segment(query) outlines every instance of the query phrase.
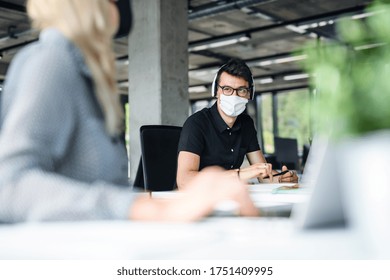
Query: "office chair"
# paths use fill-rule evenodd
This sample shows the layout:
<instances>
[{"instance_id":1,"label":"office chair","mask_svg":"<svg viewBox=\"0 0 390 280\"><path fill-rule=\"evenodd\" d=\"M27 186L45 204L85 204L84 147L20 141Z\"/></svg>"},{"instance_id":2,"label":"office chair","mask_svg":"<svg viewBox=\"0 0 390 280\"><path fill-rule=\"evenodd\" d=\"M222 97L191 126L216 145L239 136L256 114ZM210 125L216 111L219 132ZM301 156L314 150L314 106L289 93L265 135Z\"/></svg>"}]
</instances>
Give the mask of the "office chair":
<instances>
[{"instance_id":1,"label":"office chair","mask_svg":"<svg viewBox=\"0 0 390 280\"><path fill-rule=\"evenodd\" d=\"M299 163L298 148L297 139L288 138L274 137L275 152L276 160L279 166L275 168L281 168L283 164L284 165L289 169L296 170L300 170Z\"/></svg>"},{"instance_id":2,"label":"office chair","mask_svg":"<svg viewBox=\"0 0 390 280\"><path fill-rule=\"evenodd\" d=\"M137 191L142 190L144 190L144 176L142 164L142 155L141 155L137 171L133 184L133 186Z\"/></svg>"},{"instance_id":3,"label":"office chair","mask_svg":"<svg viewBox=\"0 0 390 280\"><path fill-rule=\"evenodd\" d=\"M141 159L139 169L143 168L136 173L143 172L143 177L144 189L147 191L168 191L176 189L177 156L178 146L181 130L182 128L177 126L159 125L145 125L140 128L141 152ZM137 184L141 184L141 180L138 180Z\"/></svg>"}]
</instances>

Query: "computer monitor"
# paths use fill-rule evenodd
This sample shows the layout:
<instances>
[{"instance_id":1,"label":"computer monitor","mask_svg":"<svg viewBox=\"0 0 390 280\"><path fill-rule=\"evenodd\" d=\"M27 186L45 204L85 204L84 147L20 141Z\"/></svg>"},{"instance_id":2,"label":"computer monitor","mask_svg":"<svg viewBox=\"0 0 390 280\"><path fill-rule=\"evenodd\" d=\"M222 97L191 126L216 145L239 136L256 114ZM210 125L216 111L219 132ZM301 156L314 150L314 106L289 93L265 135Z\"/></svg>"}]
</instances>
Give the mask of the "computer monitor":
<instances>
[{"instance_id":1,"label":"computer monitor","mask_svg":"<svg viewBox=\"0 0 390 280\"><path fill-rule=\"evenodd\" d=\"M338 175L337 158L335 148L329 140L317 137L313 141L308 157L304 173L302 176L301 187L310 189L311 193L310 197L306 203L295 205L292 211L291 218L296 220L298 228L307 229L314 228L346 226L347 220L345 213L343 193Z\"/></svg>"}]
</instances>

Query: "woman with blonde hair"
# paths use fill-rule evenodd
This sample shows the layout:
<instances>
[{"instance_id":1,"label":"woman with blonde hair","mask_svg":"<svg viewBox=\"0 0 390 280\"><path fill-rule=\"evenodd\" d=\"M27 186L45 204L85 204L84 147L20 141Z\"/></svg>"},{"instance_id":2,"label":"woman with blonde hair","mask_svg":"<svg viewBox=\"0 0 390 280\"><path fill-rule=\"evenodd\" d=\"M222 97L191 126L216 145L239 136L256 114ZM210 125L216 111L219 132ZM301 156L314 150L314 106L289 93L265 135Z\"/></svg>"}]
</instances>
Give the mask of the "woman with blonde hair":
<instances>
[{"instance_id":1,"label":"woman with blonde hair","mask_svg":"<svg viewBox=\"0 0 390 280\"><path fill-rule=\"evenodd\" d=\"M118 138L122 131L123 115L116 86L115 73L115 59L112 47L112 40L118 29L125 33L130 30L131 14L128 1L92 0L27 0L27 11L34 27L40 30L39 40L31 44L18 53L9 68L1 102L0 137L0 222L65 220L110 219L173 220L181 221L196 220L211 212L216 203L222 200L233 200L237 202L242 215L256 215L256 211L241 181L224 176L218 169L207 170L193 180L188 190L179 199L170 202L155 200L141 194L132 194L127 179L127 158L124 146ZM128 10L120 8L120 17L117 5L127 6ZM213 191L205 186L214 185Z\"/></svg>"}]
</instances>

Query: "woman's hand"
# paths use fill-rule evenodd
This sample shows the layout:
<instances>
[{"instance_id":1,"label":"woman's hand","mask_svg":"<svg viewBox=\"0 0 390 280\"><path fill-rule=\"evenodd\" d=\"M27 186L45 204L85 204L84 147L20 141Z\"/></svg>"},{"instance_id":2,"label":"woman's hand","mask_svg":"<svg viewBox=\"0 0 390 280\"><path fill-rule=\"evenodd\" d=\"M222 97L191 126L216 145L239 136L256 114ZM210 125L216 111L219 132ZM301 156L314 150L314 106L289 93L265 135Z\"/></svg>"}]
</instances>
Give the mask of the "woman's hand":
<instances>
[{"instance_id":1,"label":"woman's hand","mask_svg":"<svg viewBox=\"0 0 390 280\"><path fill-rule=\"evenodd\" d=\"M234 202L237 207L238 214L242 216L258 216L259 212L250 198L248 190L245 184L237 177L232 178L231 174L217 167L210 167L203 170L189 182L188 186L185 190L177 192L177 197L171 200L165 199L166 200L153 199L147 196L140 196L134 203L129 214L130 219L139 220L170 221L176 221L185 222L198 220L212 213L217 205L222 202Z\"/></svg>"}]
</instances>

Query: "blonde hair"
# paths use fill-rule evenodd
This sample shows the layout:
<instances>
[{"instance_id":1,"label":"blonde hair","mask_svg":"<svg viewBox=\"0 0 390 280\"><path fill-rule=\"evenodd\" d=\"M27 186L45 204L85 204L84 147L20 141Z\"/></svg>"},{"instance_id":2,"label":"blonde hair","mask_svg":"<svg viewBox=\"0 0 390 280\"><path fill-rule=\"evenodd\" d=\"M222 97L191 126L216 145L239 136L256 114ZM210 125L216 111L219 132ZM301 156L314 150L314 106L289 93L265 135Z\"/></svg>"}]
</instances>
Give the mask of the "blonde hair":
<instances>
[{"instance_id":1,"label":"blonde hair","mask_svg":"<svg viewBox=\"0 0 390 280\"><path fill-rule=\"evenodd\" d=\"M86 62L92 74L96 95L104 114L106 129L110 135L116 135L122 130L123 118L123 111L119 101L119 97L116 82L116 78L115 57L112 46L112 37L113 33L110 15L109 5L111 5L108 0L28 0L27 5L27 11L32 21L33 26L41 30L48 27L54 27L58 29L77 46L80 48Z\"/></svg>"}]
</instances>

